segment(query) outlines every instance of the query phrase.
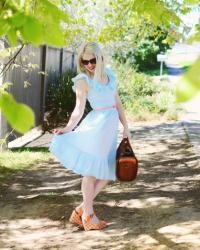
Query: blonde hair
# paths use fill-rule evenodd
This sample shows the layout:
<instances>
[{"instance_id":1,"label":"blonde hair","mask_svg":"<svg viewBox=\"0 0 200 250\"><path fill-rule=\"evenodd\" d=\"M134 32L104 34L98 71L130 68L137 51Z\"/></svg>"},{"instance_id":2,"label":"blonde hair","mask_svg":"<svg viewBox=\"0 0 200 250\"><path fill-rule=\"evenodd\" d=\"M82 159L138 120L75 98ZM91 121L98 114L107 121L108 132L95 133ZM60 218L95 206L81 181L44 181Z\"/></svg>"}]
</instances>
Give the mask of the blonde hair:
<instances>
[{"instance_id":1,"label":"blonde hair","mask_svg":"<svg viewBox=\"0 0 200 250\"><path fill-rule=\"evenodd\" d=\"M98 43L94 42L86 42L82 43L78 50L77 61L77 72L80 73L86 73L88 76L86 68L83 66L81 66L81 60L84 53L88 53L88 54L92 53L95 55L96 61L96 65L95 69L94 78L93 79L97 81L102 81L103 76L105 73L105 58L103 53Z\"/></svg>"}]
</instances>

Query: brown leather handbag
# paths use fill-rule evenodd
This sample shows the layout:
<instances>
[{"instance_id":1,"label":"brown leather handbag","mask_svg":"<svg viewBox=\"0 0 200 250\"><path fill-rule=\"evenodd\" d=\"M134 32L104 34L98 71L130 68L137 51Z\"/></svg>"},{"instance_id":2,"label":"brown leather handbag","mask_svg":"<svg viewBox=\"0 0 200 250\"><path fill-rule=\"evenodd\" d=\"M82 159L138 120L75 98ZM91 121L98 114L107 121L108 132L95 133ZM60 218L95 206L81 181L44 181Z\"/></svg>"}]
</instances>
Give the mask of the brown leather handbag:
<instances>
[{"instance_id":1,"label":"brown leather handbag","mask_svg":"<svg viewBox=\"0 0 200 250\"><path fill-rule=\"evenodd\" d=\"M130 143L128 137L124 137L118 146L116 154L116 175L119 181L127 181L127 182L135 180L137 176L138 170L138 160L135 155L132 148Z\"/></svg>"}]
</instances>

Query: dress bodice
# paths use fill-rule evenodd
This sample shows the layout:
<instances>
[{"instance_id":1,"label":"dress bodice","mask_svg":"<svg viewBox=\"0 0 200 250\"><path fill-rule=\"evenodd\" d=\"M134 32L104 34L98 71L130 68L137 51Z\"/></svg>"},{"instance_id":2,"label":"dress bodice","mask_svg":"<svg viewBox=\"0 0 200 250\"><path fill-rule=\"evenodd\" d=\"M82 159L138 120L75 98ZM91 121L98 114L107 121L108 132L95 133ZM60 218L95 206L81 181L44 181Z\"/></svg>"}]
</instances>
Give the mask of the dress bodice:
<instances>
[{"instance_id":1,"label":"dress bodice","mask_svg":"<svg viewBox=\"0 0 200 250\"><path fill-rule=\"evenodd\" d=\"M117 79L112 70L109 66L106 66L105 69L108 76L109 80L107 84L103 84L91 78L84 73L79 73L76 77L72 78L73 84L72 88L75 93L76 89L76 85L78 79L84 78L89 86L89 91L87 94L87 98L90 104L90 105L93 109L102 108L106 106L116 105L115 96L115 94L117 90Z\"/></svg>"}]
</instances>

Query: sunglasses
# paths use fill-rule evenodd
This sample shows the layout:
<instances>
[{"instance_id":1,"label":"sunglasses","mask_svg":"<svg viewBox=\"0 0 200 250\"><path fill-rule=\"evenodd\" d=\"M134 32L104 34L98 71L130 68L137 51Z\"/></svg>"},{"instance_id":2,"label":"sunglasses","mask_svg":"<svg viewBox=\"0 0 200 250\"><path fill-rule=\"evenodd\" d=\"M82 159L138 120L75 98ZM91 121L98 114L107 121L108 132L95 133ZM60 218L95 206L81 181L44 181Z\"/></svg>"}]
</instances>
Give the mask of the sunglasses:
<instances>
[{"instance_id":1,"label":"sunglasses","mask_svg":"<svg viewBox=\"0 0 200 250\"><path fill-rule=\"evenodd\" d=\"M84 65L88 65L90 61L91 64L96 64L96 58L91 58L93 59L87 60L81 59L81 61L83 64Z\"/></svg>"}]
</instances>

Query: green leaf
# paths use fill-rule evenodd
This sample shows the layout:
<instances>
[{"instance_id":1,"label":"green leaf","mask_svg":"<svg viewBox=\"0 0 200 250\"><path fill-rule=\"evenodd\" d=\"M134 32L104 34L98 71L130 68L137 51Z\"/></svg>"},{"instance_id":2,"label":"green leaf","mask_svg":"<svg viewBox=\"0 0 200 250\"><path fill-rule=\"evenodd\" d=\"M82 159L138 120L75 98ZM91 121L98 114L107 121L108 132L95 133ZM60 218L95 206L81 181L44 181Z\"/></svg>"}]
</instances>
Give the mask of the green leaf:
<instances>
[{"instance_id":1,"label":"green leaf","mask_svg":"<svg viewBox=\"0 0 200 250\"><path fill-rule=\"evenodd\" d=\"M176 89L176 100L179 104L181 102L185 102L191 99L198 93L198 89L189 82L188 79L187 79L183 77L178 83Z\"/></svg>"},{"instance_id":2,"label":"green leaf","mask_svg":"<svg viewBox=\"0 0 200 250\"><path fill-rule=\"evenodd\" d=\"M52 23L51 27L47 27L45 31L45 34L46 42L51 45L62 46L66 43L65 40L63 32L57 25L53 24ZM53 29L53 32L51 32L51 29Z\"/></svg>"},{"instance_id":3,"label":"green leaf","mask_svg":"<svg viewBox=\"0 0 200 250\"><path fill-rule=\"evenodd\" d=\"M69 16L68 13L65 12L60 9L59 9L58 5L56 5L47 0L41 0L39 1L38 2L38 6L45 15L46 13L47 18L50 17L57 22L61 20L65 21L66 22L70 21L69 20Z\"/></svg>"},{"instance_id":4,"label":"green leaf","mask_svg":"<svg viewBox=\"0 0 200 250\"><path fill-rule=\"evenodd\" d=\"M22 12L18 12L14 15L13 16L11 20L12 24L12 25L16 27L20 27L24 25L23 24L26 22L26 17L24 13Z\"/></svg>"},{"instance_id":5,"label":"green leaf","mask_svg":"<svg viewBox=\"0 0 200 250\"><path fill-rule=\"evenodd\" d=\"M200 70L199 72L200 66L200 56L196 61L190 68L181 78L177 84L176 91L176 98L177 102L184 102L189 100L197 94L200 90Z\"/></svg>"},{"instance_id":6,"label":"green leaf","mask_svg":"<svg viewBox=\"0 0 200 250\"><path fill-rule=\"evenodd\" d=\"M41 44L48 43L49 45L60 46L65 46L67 34L63 34L65 30L61 24L66 23L69 25L73 22L71 15L65 11L62 10L62 3L58 0L49 0L31 1L9 0L4 2L3 8L0 8L0 37L6 34L12 46L16 45L18 36L19 36L22 41L26 43L27 42L37 46Z\"/></svg>"},{"instance_id":7,"label":"green leaf","mask_svg":"<svg viewBox=\"0 0 200 250\"><path fill-rule=\"evenodd\" d=\"M31 108L30 107L26 105L21 103L17 103L11 94L5 91L4 92L0 94L0 107L4 115L10 124L14 129L20 133L24 133L30 130L35 124L35 117L33 112Z\"/></svg>"},{"instance_id":8,"label":"green leaf","mask_svg":"<svg viewBox=\"0 0 200 250\"><path fill-rule=\"evenodd\" d=\"M24 24L22 31L23 38L24 38L26 42L31 42L35 45L39 45L43 40L43 31L42 24L36 19L33 17L29 16L26 18L26 22Z\"/></svg>"},{"instance_id":9,"label":"green leaf","mask_svg":"<svg viewBox=\"0 0 200 250\"><path fill-rule=\"evenodd\" d=\"M4 20L2 19L0 19L0 37L1 37L8 32L10 28L10 24Z\"/></svg>"},{"instance_id":10,"label":"green leaf","mask_svg":"<svg viewBox=\"0 0 200 250\"><path fill-rule=\"evenodd\" d=\"M17 37L16 30L12 29L10 29L7 33L8 38L11 43L12 46L15 46L17 43Z\"/></svg>"}]
</instances>

